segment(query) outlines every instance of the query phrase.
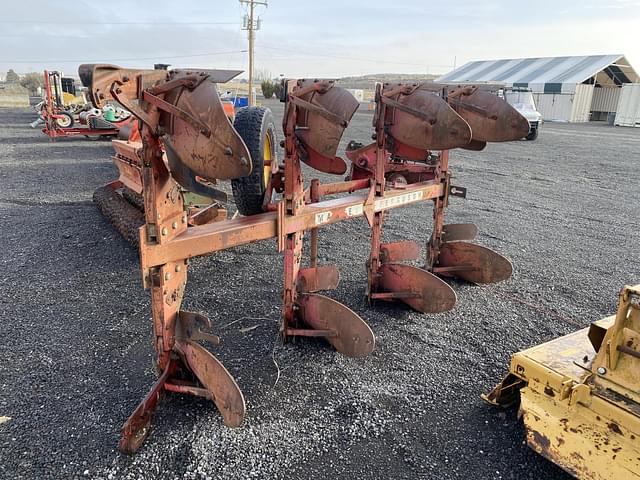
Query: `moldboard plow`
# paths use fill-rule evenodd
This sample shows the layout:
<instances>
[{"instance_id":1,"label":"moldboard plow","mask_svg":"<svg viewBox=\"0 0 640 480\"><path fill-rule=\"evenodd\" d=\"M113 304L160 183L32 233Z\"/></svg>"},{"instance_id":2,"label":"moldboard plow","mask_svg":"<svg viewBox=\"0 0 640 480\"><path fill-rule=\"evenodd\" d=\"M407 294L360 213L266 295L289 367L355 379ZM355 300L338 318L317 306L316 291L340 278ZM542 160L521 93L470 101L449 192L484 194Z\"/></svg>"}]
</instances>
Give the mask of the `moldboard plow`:
<instances>
[{"instance_id":1,"label":"moldboard plow","mask_svg":"<svg viewBox=\"0 0 640 480\"><path fill-rule=\"evenodd\" d=\"M97 102L113 97L139 119L142 143L138 152L145 222L138 232L143 285L151 291L155 347L160 374L157 382L123 427L120 450L131 453L137 450L149 432L152 416L163 391L186 393L211 399L220 411L226 425L236 427L242 424L245 410L243 394L223 365L197 342L201 340L218 343L205 316L180 309L186 283L189 258L274 237L284 257L284 282L281 333L284 340L297 336L322 337L344 355L363 358L374 350L375 338L369 326L353 310L318 292L337 288L340 274L334 265L318 265L319 230L326 225L363 216L371 228L371 251L367 266L367 295L370 300L400 301L421 312L442 312L453 308L457 295L440 277L456 277L475 283L498 282L511 276L511 263L499 254L471 242L477 233L476 226L465 224L444 225L444 213L450 195L463 195L464 189L451 185L447 152L453 148L482 149L487 142L521 139L529 129L527 121L500 99L479 88L438 85L377 85L372 145L350 145L345 155L352 161L348 180L325 184L313 179L305 188L301 163L328 174L344 175L349 167L336 153L344 131L359 105L353 96L332 81L292 80L285 82L284 159L281 167L266 149L253 148L222 113L212 72L195 70L152 71L123 69L107 65L83 65L80 70ZM434 205L434 229L426 243L427 256L422 269L404 262L420 259L421 246L413 240L382 244L383 219L386 211L429 199ZM199 224L190 221L184 206L184 191L192 188L194 180L211 182L228 179L244 188L234 188L236 203L249 215L227 220L224 216ZM305 267L302 261L303 240L308 231L310 238L310 260Z\"/></svg>"}]
</instances>

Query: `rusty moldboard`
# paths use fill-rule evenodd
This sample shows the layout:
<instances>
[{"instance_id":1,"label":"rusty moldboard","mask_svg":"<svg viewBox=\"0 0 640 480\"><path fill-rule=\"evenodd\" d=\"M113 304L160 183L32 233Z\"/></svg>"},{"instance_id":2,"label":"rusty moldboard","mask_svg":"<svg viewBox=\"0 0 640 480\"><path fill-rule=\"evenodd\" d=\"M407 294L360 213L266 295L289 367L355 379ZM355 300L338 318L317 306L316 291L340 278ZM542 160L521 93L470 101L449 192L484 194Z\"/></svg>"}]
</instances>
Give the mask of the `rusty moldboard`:
<instances>
[{"instance_id":1,"label":"rusty moldboard","mask_svg":"<svg viewBox=\"0 0 640 480\"><path fill-rule=\"evenodd\" d=\"M317 330L333 332L332 336L326 336L326 340L333 345L338 352L350 357L364 357L371 353L375 346L375 338L370 328L363 319L346 306L328 297L317 294L301 294L298 298L300 308L299 317L303 323Z\"/></svg>"},{"instance_id":2,"label":"rusty moldboard","mask_svg":"<svg viewBox=\"0 0 640 480\"><path fill-rule=\"evenodd\" d=\"M462 241L444 242L441 247L438 259L438 265L433 271L446 276L455 276L470 282L479 284L500 282L507 279L511 276L513 269L510 261L501 255L483 246Z\"/></svg>"},{"instance_id":3,"label":"rusty moldboard","mask_svg":"<svg viewBox=\"0 0 640 480\"><path fill-rule=\"evenodd\" d=\"M404 302L416 310L423 313L438 313L450 310L454 307L457 299L455 291L449 285L433 274L417 267L400 263L386 263L381 266L380 272L381 278L381 286L384 292L391 292L399 295L394 297Z\"/></svg>"}]
</instances>

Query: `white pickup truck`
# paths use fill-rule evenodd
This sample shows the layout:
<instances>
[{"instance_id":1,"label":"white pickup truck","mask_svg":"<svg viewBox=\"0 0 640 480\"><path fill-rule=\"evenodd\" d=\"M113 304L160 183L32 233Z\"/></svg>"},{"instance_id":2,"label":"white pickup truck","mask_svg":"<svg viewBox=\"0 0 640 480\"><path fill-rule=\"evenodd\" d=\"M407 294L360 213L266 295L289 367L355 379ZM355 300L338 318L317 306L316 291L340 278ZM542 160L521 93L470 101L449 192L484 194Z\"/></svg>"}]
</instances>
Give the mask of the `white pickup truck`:
<instances>
[{"instance_id":1,"label":"white pickup truck","mask_svg":"<svg viewBox=\"0 0 640 480\"><path fill-rule=\"evenodd\" d=\"M537 111L533 96L531 90L524 88L510 87L504 89L503 94L506 101L511 105L522 115L528 120L530 127L526 140L535 140L538 136L539 128L542 123L542 114Z\"/></svg>"}]
</instances>

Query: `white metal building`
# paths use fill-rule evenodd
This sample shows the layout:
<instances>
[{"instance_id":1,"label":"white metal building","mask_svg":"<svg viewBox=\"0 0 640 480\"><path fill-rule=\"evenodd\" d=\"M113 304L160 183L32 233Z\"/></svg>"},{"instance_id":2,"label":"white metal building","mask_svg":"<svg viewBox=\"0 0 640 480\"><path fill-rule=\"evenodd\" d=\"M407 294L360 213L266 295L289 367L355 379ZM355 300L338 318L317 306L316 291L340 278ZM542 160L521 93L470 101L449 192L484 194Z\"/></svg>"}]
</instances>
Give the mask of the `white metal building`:
<instances>
[{"instance_id":1,"label":"white metal building","mask_svg":"<svg viewBox=\"0 0 640 480\"><path fill-rule=\"evenodd\" d=\"M532 90L538 109L542 114L544 120L551 121L586 122L592 120L606 120L608 115L616 112L622 84L640 83L640 77L622 54L608 55L574 56L478 61L472 61L449 73L436 79L437 82L457 83L476 82L491 82L500 83L506 86L527 87Z\"/></svg>"},{"instance_id":2,"label":"white metal building","mask_svg":"<svg viewBox=\"0 0 640 480\"><path fill-rule=\"evenodd\" d=\"M635 127L640 127L640 83L633 84L626 84L622 86L620 93L620 97L615 118L615 125Z\"/></svg>"}]
</instances>

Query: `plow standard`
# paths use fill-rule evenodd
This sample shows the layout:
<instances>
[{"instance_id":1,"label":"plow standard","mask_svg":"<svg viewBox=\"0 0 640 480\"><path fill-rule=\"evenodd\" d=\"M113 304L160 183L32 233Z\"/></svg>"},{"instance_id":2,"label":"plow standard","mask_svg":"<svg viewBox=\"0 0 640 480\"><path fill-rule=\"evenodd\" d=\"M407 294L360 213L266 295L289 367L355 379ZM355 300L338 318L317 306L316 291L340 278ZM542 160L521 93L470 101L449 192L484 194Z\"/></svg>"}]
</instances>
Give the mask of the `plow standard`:
<instances>
[{"instance_id":1,"label":"plow standard","mask_svg":"<svg viewBox=\"0 0 640 480\"><path fill-rule=\"evenodd\" d=\"M516 140L526 136L529 123L504 101L480 87L467 86L383 84L376 89L372 145L350 145L345 155L352 161L347 181L324 184L314 179L305 187L301 163L328 174L344 175L348 164L336 153L344 131L359 105L352 95L330 81L305 80L287 81L282 166L277 161L266 109L249 108L242 114L262 119L253 125L254 137L242 136L225 115L215 85L216 71L164 71L124 69L108 65L82 65L79 72L97 105L114 99L139 119L141 143L124 154L131 169L122 168L118 188L138 189L142 196L144 223L138 232L143 285L151 291L155 346L159 379L123 426L120 450L135 453L149 433L152 417L163 392L180 392L213 400L228 427L241 426L245 413L244 396L228 370L197 341L219 342L204 315L181 310L190 258L249 243L274 238L285 259L281 332L284 340L297 336L321 337L346 356L363 357L374 351L375 337L368 325L353 310L318 292L337 288L340 274L335 266L318 264L319 231L323 226L363 216L371 227L371 251L367 266L366 293L370 301L400 301L424 313L447 311L455 306L456 292L439 277L456 277L475 283L499 282L511 276L511 262L495 252L472 242L478 230L473 224L444 224L445 209L451 195L464 195L465 190L450 183L449 150L457 147L480 151L488 142ZM387 211L427 200L433 204L433 230L426 240L426 255L422 269L405 262L419 260L422 246L412 239L391 243L382 243L383 220ZM227 178L232 180L235 200L244 217L229 219L224 215L201 213L221 207L215 202L194 212L185 201L185 193ZM310 235L310 257L303 267L302 248L305 235ZM138 183L128 185L128 178L138 175ZM121 225L120 231L127 232L136 227Z\"/></svg>"}]
</instances>

